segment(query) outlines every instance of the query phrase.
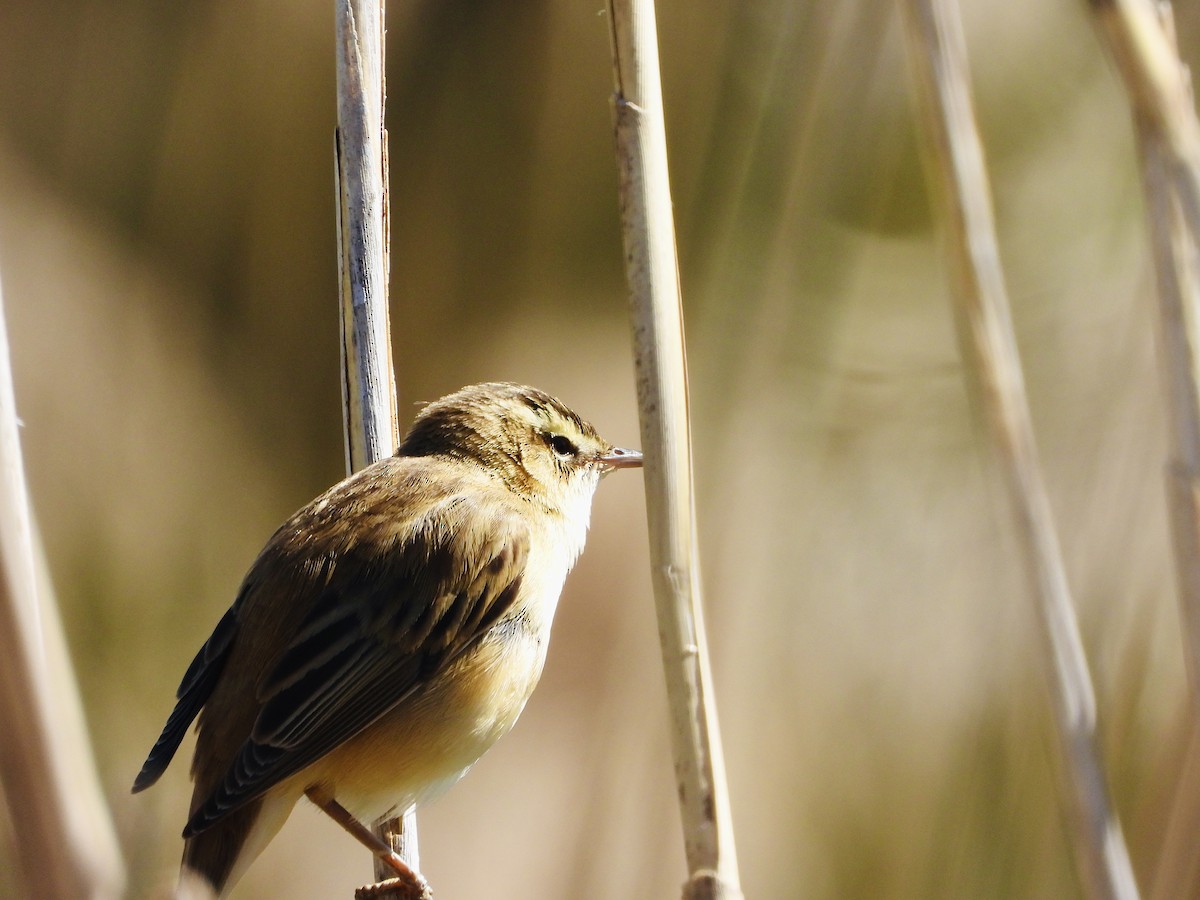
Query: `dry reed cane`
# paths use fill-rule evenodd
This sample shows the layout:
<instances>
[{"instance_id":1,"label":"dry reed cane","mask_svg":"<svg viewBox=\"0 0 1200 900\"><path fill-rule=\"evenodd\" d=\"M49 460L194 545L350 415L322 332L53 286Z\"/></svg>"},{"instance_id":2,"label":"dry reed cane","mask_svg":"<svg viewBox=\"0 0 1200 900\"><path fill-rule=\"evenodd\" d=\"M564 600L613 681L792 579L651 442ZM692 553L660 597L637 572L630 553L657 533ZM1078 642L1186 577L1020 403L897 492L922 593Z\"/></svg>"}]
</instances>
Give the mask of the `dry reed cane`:
<instances>
[{"instance_id":1,"label":"dry reed cane","mask_svg":"<svg viewBox=\"0 0 1200 900\"><path fill-rule=\"evenodd\" d=\"M950 0L903 0L908 46L926 131L934 152L930 172L944 209L960 349L975 382L1015 515L1017 538L1024 556L1041 639L1041 651L1058 746L1061 793L1078 872L1087 896L1094 898L1137 898L1138 892L1121 829L1110 802L1096 736L1096 702L1041 471L1028 408L995 235L989 186L968 83L965 41L957 6Z\"/></svg>"},{"instance_id":2,"label":"dry reed cane","mask_svg":"<svg viewBox=\"0 0 1200 900\"><path fill-rule=\"evenodd\" d=\"M338 229L344 419L347 470L349 474L393 453L398 442L397 402L392 359L388 307L389 246L386 133L384 129L384 10L381 0L338 0L336 7L338 116L337 155ZM389 819L376 823L376 833L415 870L419 870L416 819L411 809L400 819ZM376 858L375 878L382 881L393 873Z\"/></svg>"},{"instance_id":3,"label":"dry reed cane","mask_svg":"<svg viewBox=\"0 0 1200 900\"><path fill-rule=\"evenodd\" d=\"M734 900L741 897L732 823L703 621L696 535L681 298L671 205L653 0L610 0L609 8L616 89L615 130L619 185L643 449L652 574L672 728L672 741L689 876L683 890L684 900Z\"/></svg>"}]
</instances>

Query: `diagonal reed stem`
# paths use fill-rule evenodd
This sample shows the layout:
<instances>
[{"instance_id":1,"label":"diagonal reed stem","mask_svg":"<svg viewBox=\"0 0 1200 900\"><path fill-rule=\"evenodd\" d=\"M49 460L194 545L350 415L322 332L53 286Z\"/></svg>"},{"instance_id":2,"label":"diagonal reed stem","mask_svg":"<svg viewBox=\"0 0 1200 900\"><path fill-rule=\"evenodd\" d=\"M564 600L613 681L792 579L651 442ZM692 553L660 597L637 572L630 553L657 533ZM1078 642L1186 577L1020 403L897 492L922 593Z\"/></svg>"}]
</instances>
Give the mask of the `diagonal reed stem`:
<instances>
[{"instance_id":1,"label":"diagonal reed stem","mask_svg":"<svg viewBox=\"0 0 1200 900\"><path fill-rule=\"evenodd\" d=\"M1138 892L1121 829L1110 802L1096 736L1096 702L1039 463L1001 269L982 145L977 131L968 81L965 41L958 9L953 0L903 0L909 53L926 130L934 151L931 173L944 212L960 345L964 360L977 381L983 409L1011 501L1034 600L1058 746L1062 797L1079 875L1088 898L1136 898Z\"/></svg>"},{"instance_id":2,"label":"diagonal reed stem","mask_svg":"<svg viewBox=\"0 0 1200 900\"><path fill-rule=\"evenodd\" d=\"M1174 50L1168 6L1162 19L1152 3L1117 1L1093 5L1100 33L1116 61L1130 98L1140 161L1149 237L1155 269L1159 309L1158 343L1169 413L1170 455L1167 472L1185 648L1194 699L1200 703L1200 506L1200 365L1196 356L1200 337L1200 274L1197 270L1197 232L1189 231L1184 196L1187 184L1197 177L1180 179L1181 166L1191 167L1177 145L1197 129L1187 73Z\"/></svg>"},{"instance_id":3,"label":"diagonal reed stem","mask_svg":"<svg viewBox=\"0 0 1200 900\"><path fill-rule=\"evenodd\" d=\"M1190 740L1174 796L1174 806L1165 828L1152 894L1156 898L1195 896L1200 892L1200 867L1193 847L1200 822L1200 688L1200 359L1200 275L1195 208L1196 186L1200 184L1200 136L1188 72L1176 52L1171 5L1140 0L1091 1L1100 36L1115 60L1129 97L1140 163L1148 233L1155 270L1159 314L1158 347L1170 426L1169 460L1165 469L1185 658L1190 681L1189 728Z\"/></svg>"},{"instance_id":4,"label":"diagonal reed stem","mask_svg":"<svg viewBox=\"0 0 1200 900\"><path fill-rule=\"evenodd\" d=\"M125 872L113 825L97 775L65 639L47 577L39 578L20 441L6 325L0 304L0 724L0 782L13 825L16 863L24 876L25 897L49 900L117 898L123 893Z\"/></svg>"}]
</instances>

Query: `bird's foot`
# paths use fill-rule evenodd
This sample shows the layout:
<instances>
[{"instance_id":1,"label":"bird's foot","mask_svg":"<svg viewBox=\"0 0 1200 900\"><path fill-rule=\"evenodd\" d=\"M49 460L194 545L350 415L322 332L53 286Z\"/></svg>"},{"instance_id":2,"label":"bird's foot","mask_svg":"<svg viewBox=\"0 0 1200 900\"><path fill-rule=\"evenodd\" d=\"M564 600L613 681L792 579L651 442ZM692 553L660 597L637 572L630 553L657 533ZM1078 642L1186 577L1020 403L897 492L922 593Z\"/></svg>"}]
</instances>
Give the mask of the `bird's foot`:
<instances>
[{"instance_id":1,"label":"bird's foot","mask_svg":"<svg viewBox=\"0 0 1200 900\"><path fill-rule=\"evenodd\" d=\"M433 900L433 895L429 884L419 872L411 869L406 874L358 888L355 893L355 900Z\"/></svg>"},{"instance_id":2,"label":"bird's foot","mask_svg":"<svg viewBox=\"0 0 1200 900\"><path fill-rule=\"evenodd\" d=\"M355 818L322 787L313 785L305 792L309 799L375 854L377 858L396 873L396 877L359 888L355 893L356 900L432 900L432 893L428 883L420 873L406 863L392 847Z\"/></svg>"}]
</instances>

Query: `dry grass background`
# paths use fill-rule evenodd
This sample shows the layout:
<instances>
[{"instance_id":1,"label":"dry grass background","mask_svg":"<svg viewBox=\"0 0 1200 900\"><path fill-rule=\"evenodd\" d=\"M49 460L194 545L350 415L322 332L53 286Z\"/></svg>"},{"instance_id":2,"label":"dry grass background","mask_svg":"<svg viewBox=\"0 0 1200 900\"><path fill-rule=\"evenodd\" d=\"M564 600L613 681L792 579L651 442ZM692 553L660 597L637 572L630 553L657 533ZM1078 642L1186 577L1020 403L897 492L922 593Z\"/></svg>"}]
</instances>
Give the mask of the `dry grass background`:
<instances>
[{"instance_id":1,"label":"dry grass background","mask_svg":"<svg viewBox=\"0 0 1200 900\"><path fill-rule=\"evenodd\" d=\"M714 662L747 897L1059 898L1078 892L1053 795L1048 723L1034 656L1031 615L1003 507L963 387L937 240L928 213L895 9L870 1L662 2L658 13L690 344L700 513ZM33 500L60 596L102 771L131 870L131 897L150 896L173 878L189 785L180 765L154 791L132 798L127 787L169 707L178 678L273 527L342 473L332 175L333 77L332 8L314 0L158 4L140 0L0 4L0 255ZM1081 4L964 2L978 107L993 177L1000 234L1036 426L1097 685L1113 789L1142 886L1149 885L1180 751L1184 685L1160 475L1165 433L1153 354L1152 289L1127 109ZM559 394L619 442L637 440L608 106L612 77L600 4L442 0L389 8L394 338L402 409L482 378L526 380ZM637 478L610 479L598 497L589 549L568 586L543 684L518 728L422 818L423 867L442 897L673 897L683 876ZM241 886L239 896L345 897L371 873L367 856L312 810L301 809ZM1196 66L1200 18L1180 5L1180 45ZM8 866L0 840L0 896L19 896Z\"/></svg>"}]
</instances>

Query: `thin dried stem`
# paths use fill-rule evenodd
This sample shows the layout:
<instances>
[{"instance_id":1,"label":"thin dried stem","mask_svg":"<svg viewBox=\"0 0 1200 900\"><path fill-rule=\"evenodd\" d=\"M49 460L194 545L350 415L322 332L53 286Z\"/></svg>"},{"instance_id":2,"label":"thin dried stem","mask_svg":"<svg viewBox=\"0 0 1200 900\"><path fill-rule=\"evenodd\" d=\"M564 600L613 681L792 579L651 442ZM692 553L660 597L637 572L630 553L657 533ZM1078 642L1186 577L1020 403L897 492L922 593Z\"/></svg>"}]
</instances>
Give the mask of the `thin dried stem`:
<instances>
[{"instance_id":1,"label":"thin dried stem","mask_svg":"<svg viewBox=\"0 0 1200 900\"><path fill-rule=\"evenodd\" d=\"M1162 18L1152 3L1122 2L1093 4L1100 30L1121 71L1131 103L1139 153L1150 243L1155 267L1159 309L1159 349L1168 405L1171 440L1167 476L1185 647L1194 700L1200 703L1200 507L1196 504L1200 482L1200 372L1196 358L1200 331L1197 315L1200 286L1195 232L1189 232L1185 212L1188 203L1181 201L1187 183L1197 181L1194 165L1179 154L1197 129L1187 73L1175 52L1168 6L1161 7ZM1193 170L1190 177L1181 181L1180 172L1183 167Z\"/></svg>"},{"instance_id":2,"label":"thin dried stem","mask_svg":"<svg viewBox=\"0 0 1200 900\"><path fill-rule=\"evenodd\" d=\"M13 823L17 859L24 876L25 896L57 900L117 898L123 893L125 874L112 823L96 773L61 624L46 576L39 578L19 436L6 327L0 303L0 717L4 730L4 752L0 753L0 777Z\"/></svg>"},{"instance_id":3,"label":"thin dried stem","mask_svg":"<svg viewBox=\"0 0 1200 900\"><path fill-rule=\"evenodd\" d=\"M338 223L344 417L347 469L351 473L393 453L398 442L397 402L392 361L388 309L388 212L384 99L384 12L381 0L338 0L336 7L338 117L337 158ZM409 810L402 819L389 819L377 824L378 836L400 854L414 870L419 869L415 815ZM391 871L377 860L376 878L385 879Z\"/></svg>"},{"instance_id":4,"label":"thin dried stem","mask_svg":"<svg viewBox=\"0 0 1200 900\"><path fill-rule=\"evenodd\" d=\"M1194 235L1200 235L1200 128L1193 107L1190 77L1176 50L1168 3L1157 3L1152 0L1088 0L1119 68L1136 111L1146 119L1147 126L1159 136L1170 176L1184 218Z\"/></svg>"},{"instance_id":5,"label":"thin dried stem","mask_svg":"<svg viewBox=\"0 0 1200 900\"><path fill-rule=\"evenodd\" d=\"M933 172L944 209L961 351L979 386L982 404L1016 518L1018 540L1026 562L1042 640L1042 657L1053 709L1065 808L1078 871L1088 897L1098 898L1135 898L1138 891L1119 823L1111 806L1096 737L1096 702L1038 459L1000 262L982 145L977 132L968 82L965 43L957 7L951 0L904 0L908 45L927 132L934 150Z\"/></svg>"},{"instance_id":6,"label":"thin dried stem","mask_svg":"<svg viewBox=\"0 0 1200 900\"><path fill-rule=\"evenodd\" d=\"M609 7L616 86L615 129L619 187L643 445L651 559L660 637L672 720L672 739L689 874L684 898L741 898L731 817L703 622L696 535L681 298L670 193L653 0L611 0Z\"/></svg>"},{"instance_id":7,"label":"thin dried stem","mask_svg":"<svg viewBox=\"0 0 1200 900\"><path fill-rule=\"evenodd\" d=\"M386 174L384 167L382 52L382 6L369 0L339 0L337 9L338 133L337 143L339 262L347 458L347 468L350 473L394 452L398 439L394 380L391 362L387 294Z\"/></svg>"},{"instance_id":8,"label":"thin dried stem","mask_svg":"<svg viewBox=\"0 0 1200 900\"><path fill-rule=\"evenodd\" d=\"M1177 55L1170 5L1134 0L1091 4L1101 35L1117 64L1129 97L1139 154L1150 244L1155 267L1159 314L1158 345L1169 415L1170 445L1166 475L1184 645L1191 689L1189 743L1172 813L1166 827L1154 883L1153 897L1195 896L1200 889L1200 868L1195 861L1194 840L1200 813L1196 789L1200 782L1200 595L1200 372L1196 355L1200 340L1200 277L1195 219L1186 214L1195 207L1195 185L1200 184L1196 147L1200 142L1189 73Z\"/></svg>"}]
</instances>

